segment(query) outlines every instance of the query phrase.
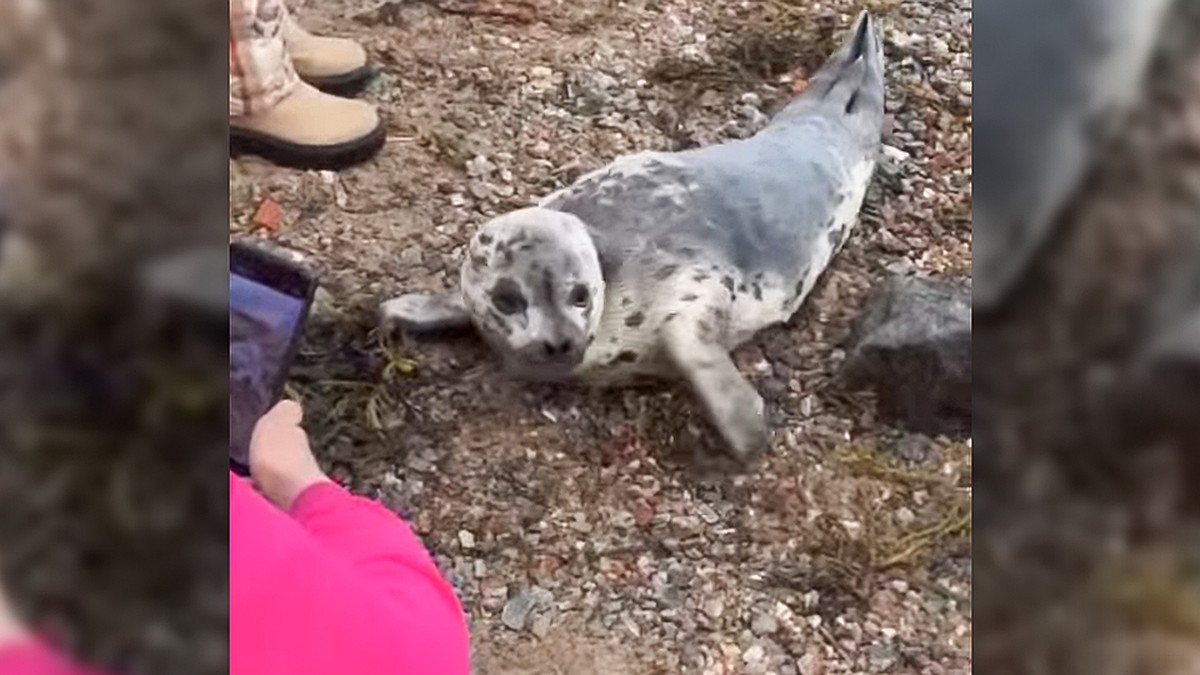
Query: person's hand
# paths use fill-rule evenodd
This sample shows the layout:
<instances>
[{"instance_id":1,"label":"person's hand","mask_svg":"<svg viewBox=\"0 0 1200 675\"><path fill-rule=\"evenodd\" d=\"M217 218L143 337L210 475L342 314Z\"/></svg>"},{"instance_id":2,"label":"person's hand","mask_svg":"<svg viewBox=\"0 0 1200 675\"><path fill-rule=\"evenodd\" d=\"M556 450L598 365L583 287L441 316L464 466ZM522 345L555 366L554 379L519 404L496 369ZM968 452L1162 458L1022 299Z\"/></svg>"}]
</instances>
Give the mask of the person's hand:
<instances>
[{"instance_id":1,"label":"person's hand","mask_svg":"<svg viewBox=\"0 0 1200 675\"><path fill-rule=\"evenodd\" d=\"M307 488L317 483L329 480L318 464L310 448L307 435L301 426L303 414L299 404L290 400L282 400L256 422L251 436L249 452L249 465L251 477L265 496L278 507L285 510L289 509L296 498Z\"/></svg>"},{"instance_id":2,"label":"person's hand","mask_svg":"<svg viewBox=\"0 0 1200 675\"><path fill-rule=\"evenodd\" d=\"M18 615L9 598L3 583L0 583L0 652L7 647L23 643L31 637L25 625Z\"/></svg>"}]
</instances>

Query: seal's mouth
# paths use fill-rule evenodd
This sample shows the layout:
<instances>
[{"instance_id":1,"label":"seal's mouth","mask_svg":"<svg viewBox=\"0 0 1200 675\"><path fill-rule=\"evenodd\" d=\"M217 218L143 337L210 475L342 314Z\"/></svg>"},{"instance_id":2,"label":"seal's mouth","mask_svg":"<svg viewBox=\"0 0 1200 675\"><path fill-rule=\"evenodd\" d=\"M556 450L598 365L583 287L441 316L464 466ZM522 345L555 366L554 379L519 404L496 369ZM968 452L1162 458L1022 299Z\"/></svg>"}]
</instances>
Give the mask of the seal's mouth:
<instances>
[{"instance_id":1,"label":"seal's mouth","mask_svg":"<svg viewBox=\"0 0 1200 675\"><path fill-rule=\"evenodd\" d=\"M560 356L553 359L540 359L536 360L525 358L515 354L505 353L504 358L505 371L514 378L530 381L559 381L569 378L583 362L583 353Z\"/></svg>"}]
</instances>

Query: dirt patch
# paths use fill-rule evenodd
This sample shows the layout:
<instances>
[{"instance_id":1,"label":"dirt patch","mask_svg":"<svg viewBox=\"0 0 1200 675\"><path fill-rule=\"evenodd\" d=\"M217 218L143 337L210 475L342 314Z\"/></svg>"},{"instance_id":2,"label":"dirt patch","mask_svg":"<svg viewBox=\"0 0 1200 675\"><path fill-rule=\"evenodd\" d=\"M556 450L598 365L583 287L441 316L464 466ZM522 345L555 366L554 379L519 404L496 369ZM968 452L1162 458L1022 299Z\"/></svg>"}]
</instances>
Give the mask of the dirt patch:
<instances>
[{"instance_id":1,"label":"dirt patch","mask_svg":"<svg viewBox=\"0 0 1200 675\"><path fill-rule=\"evenodd\" d=\"M643 664L626 646L612 642L603 642L582 637L576 631L564 626L537 640L524 640L499 647L492 643L484 643L473 652L473 666L475 675L526 675L530 673L549 675L666 675L669 671Z\"/></svg>"}]
</instances>

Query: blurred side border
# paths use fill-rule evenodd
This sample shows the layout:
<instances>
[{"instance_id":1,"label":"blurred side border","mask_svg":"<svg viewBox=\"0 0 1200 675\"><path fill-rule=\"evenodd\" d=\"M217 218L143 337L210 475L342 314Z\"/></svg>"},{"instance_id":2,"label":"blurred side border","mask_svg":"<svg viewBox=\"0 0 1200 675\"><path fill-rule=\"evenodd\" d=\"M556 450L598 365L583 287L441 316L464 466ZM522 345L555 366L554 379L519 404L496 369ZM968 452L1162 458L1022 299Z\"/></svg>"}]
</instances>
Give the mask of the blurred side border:
<instances>
[{"instance_id":1,"label":"blurred side border","mask_svg":"<svg viewBox=\"0 0 1200 675\"><path fill-rule=\"evenodd\" d=\"M0 505L0 561L5 583L30 622L83 661L121 673L227 673L228 511L225 450L227 410L227 289L221 263L228 241L227 77L224 71L228 29L227 6L214 0L20 0L0 5L0 262ZM176 293L181 288L206 291L200 296Z\"/></svg>"},{"instance_id":2,"label":"blurred side border","mask_svg":"<svg viewBox=\"0 0 1200 675\"><path fill-rule=\"evenodd\" d=\"M1196 3L1113 0L1065 0L1055 3L976 0L974 105L981 114L1009 118L1012 133L1020 135L1022 115L1038 110L1037 126L1050 127L1072 117L1096 121L1075 130L1088 154L1079 180L1054 196L1053 216L1040 223L1029 220L1030 205L976 202L975 225L979 257L1021 267L1001 307L977 299L973 341L974 508L973 581L975 666L983 673L1191 673L1200 661L1200 581L1196 533L1200 435L1200 186L1200 13ZM1156 22L1147 72L1137 79L1127 106L1097 108L1095 90L1123 86L1096 76L1103 58L1138 39L1133 22L1103 19L1153 11L1165 6L1165 21ZM986 136L995 125L977 126L974 187L991 196L1020 192L1003 183L1046 174L1062 157L1005 154L1006 139ZM1022 72L1018 65L1051 53L1063 55L1062 67ZM1139 72L1130 56L1105 76L1131 78ZM1037 252L1018 250L1039 226ZM1014 90L1039 91L1037 101L1007 95ZM1012 79L1027 76L1044 79L1014 87Z\"/></svg>"}]
</instances>

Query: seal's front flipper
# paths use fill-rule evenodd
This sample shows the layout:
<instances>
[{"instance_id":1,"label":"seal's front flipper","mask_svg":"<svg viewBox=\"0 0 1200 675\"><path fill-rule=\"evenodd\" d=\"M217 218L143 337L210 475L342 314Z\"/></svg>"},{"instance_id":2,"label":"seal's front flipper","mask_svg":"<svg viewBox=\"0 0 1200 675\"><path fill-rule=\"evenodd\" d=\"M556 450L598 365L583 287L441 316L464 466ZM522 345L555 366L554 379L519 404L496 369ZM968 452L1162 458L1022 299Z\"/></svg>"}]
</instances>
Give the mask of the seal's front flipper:
<instances>
[{"instance_id":1,"label":"seal's front flipper","mask_svg":"<svg viewBox=\"0 0 1200 675\"><path fill-rule=\"evenodd\" d=\"M724 348L714 342L705 341L698 325L683 321L673 321L664 328L663 336L666 352L678 370L689 383L703 404L711 420L730 451L739 461L747 461L770 448L771 438L765 415L763 400L748 380L743 377Z\"/></svg>"},{"instance_id":2,"label":"seal's front flipper","mask_svg":"<svg viewBox=\"0 0 1200 675\"><path fill-rule=\"evenodd\" d=\"M468 329L472 326L470 315L457 295L438 295L414 293L399 296L381 304L379 314L381 328L390 331L398 328L407 333L418 334Z\"/></svg>"}]
</instances>

